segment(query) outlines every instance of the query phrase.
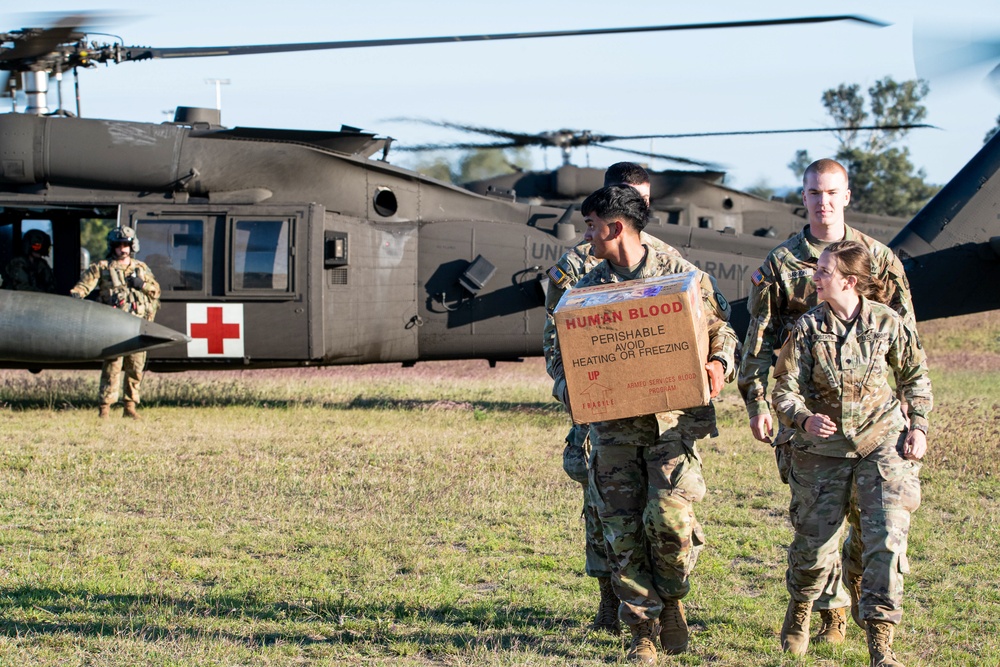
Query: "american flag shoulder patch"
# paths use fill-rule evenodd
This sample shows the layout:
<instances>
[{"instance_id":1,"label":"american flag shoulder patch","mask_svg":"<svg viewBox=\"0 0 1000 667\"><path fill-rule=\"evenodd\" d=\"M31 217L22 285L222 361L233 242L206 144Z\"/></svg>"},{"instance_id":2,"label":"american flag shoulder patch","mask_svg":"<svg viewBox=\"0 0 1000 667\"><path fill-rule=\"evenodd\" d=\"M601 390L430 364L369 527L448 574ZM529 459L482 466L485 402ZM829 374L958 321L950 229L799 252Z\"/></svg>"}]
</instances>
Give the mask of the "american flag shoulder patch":
<instances>
[{"instance_id":1,"label":"american flag shoulder patch","mask_svg":"<svg viewBox=\"0 0 1000 667\"><path fill-rule=\"evenodd\" d=\"M751 276L751 281L755 286L759 286L764 279L764 277L761 269L757 269Z\"/></svg>"},{"instance_id":2,"label":"american flag shoulder patch","mask_svg":"<svg viewBox=\"0 0 1000 667\"><path fill-rule=\"evenodd\" d=\"M548 274L553 283L561 287L563 282L569 278L564 271L556 264L549 269Z\"/></svg>"}]
</instances>

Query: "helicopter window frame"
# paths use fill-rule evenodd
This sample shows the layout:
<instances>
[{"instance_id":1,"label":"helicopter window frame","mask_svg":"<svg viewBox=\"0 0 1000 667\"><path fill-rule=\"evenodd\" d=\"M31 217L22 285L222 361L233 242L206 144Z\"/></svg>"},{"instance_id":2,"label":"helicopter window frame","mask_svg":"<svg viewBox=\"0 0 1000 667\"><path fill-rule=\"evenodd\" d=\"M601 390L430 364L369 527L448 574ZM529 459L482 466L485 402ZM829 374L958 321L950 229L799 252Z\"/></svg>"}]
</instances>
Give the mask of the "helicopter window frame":
<instances>
[{"instance_id":1,"label":"helicopter window frame","mask_svg":"<svg viewBox=\"0 0 1000 667\"><path fill-rule=\"evenodd\" d=\"M238 295L242 298L256 296L273 298L282 297L290 299L296 297L295 242L297 215L259 215L227 215L227 294ZM269 265L272 269L252 272L245 271L248 261L265 267ZM276 232L267 230L261 225L280 225ZM265 243L254 250L248 250L252 243ZM240 229L245 224L256 225L256 229ZM285 271L284 275L276 270L283 264ZM253 281L246 278L251 272L254 276Z\"/></svg>"},{"instance_id":2,"label":"helicopter window frame","mask_svg":"<svg viewBox=\"0 0 1000 667\"><path fill-rule=\"evenodd\" d=\"M140 241L142 251L138 257L148 265L161 288L161 300L188 300L192 297L204 297L208 295L211 281L211 277L206 270L206 258L212 253L208 241L210 226L208 219L200 215L182 215L168 216L145 214L133 216L131 223ZM175 257L167 256L170 268L179 274L178 280L172 280L170 270L160 266L158 262L149 262L152 257L161 253L150 253L150 247L156 235L151 233L150 227L157 225L175 225L184 224L201 226L199 231L180 234L169 232L171 240L167 249L180 247L197 248L200 252L200 259L183 263L180 270L173 268ZM181 282L180 278L186 273L192 273L193 264L198 264L200 286L191 288L177 287ZM200 237L200 243L178 243L178 238L182 241Z\"/></svg>"}]
</instances>

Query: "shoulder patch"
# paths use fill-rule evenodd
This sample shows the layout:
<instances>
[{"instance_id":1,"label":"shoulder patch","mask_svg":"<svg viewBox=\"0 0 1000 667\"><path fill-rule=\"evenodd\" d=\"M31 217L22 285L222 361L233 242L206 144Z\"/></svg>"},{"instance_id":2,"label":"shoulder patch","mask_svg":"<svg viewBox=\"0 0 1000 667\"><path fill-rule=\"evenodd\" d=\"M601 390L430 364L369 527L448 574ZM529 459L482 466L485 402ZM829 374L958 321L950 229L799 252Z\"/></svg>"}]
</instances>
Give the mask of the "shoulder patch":
<instances>
[{"instance_id":1,"label":"shoulder patch","mask_svg":"<svg viewBox=\"0 0 1000 667\"><path fill-rule=\"evenodd\" d=\"M764 276L761 268L758 268L751 276L751 281L755 286L759 286L764 280Z\"/></svg>"},{"instance_id":2,"label":"shoulder patch","mask_svg":"<svg viewBox=\"0 0 1000 667\"><path fill-rule=\"evenodd\" d=\"M720 291L715 291L714 296L720 307L723 311L728 311L730 307L728 302L724 296Z\"/></svg>"},{"instance_id":3,"label":"shoulder patch","mask_svg":"<svg viewBox=\"0 0 1000 667\"><path fill-rule=\"evenodd\" d=\"M570 281L570 277L557 265L551 267L547 273L549 277L556 286L562 288Z\"/></svg>"}]
</instances>

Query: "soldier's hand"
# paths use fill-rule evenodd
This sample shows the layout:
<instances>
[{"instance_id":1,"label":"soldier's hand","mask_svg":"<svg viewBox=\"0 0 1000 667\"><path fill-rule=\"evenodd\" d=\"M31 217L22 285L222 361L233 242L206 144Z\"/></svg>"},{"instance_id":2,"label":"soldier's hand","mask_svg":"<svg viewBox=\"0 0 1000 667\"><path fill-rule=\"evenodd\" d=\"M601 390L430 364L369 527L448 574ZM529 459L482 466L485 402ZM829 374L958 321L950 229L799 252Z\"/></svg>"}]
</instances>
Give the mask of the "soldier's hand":
<instances>
[{"instance_id":1,"label":"soldier's hand","mask_svg":"<svg viewBox=\"0 0 1000 667\"><path fill-rule=\"evenodd\" d=\"M827 438L836 433L836 423L829 417L825 415L816 413L805 420L804 425L806 431L811 434L823 438Z\"/></svg>"},{"instance_id":2,"label":"soldier's hand","mask_svg":"<svg viewBox=\"0 0 1000 667\"><path fill-rule=\"evenodd\" d=\"M753 437L759 441L771 444L773 435L773 423L771 415L769 414L760 414L750 418L750 426Z\"/></svg>"},{"instance_id":3,"label":"soldier's hand","mask_svg":"<svg viewBox=\"0 0 1000 667\"><path fill-rule=\"evenodd\" d=\"M926 435L922 430L916 429L910 429L903 445L903 457L910 460L918 460L922 459L927 450Z\"/></svg>"},{"instance_id":4,"label":"soldier's hand","mask_svg":"<svg viewBox=\"0 0 1000 667\"><path fill-rule=\"evenodd\" d=\"M711 360L705 366L708 376L710 387L710 397L715 398L720 394L724 385L725 371L721 362L717 360Z\"/></svg>"},{"instance_id":5,"label":"soldier's hand","mask_svg":"<svg viewBox=\"0 0 1000 667\"><path fill-rule=\"evenodd\" d=\"M137 290L141 290L145 283L144 279L136 274L133 274L129 279L129 283L132 288Z\"/></svg>"}]
</instances>

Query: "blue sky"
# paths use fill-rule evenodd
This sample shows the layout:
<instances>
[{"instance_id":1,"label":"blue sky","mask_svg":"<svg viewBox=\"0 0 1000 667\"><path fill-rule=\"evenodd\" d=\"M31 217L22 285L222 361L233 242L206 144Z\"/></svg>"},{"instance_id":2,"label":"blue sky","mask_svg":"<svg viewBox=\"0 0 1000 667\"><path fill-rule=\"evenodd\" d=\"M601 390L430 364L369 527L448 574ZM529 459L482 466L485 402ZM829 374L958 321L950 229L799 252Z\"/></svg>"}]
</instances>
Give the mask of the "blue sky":
<instances>
[{"instance_id":1,"label":"blue sky","mask_svg":"<svg viewBox=\"0 0 1000 667\"><path fill-rule=\"evenodd\" d=\"M691 3L633 0L617 13L611 3L586 0L559 2L508 0L502 3L442 0L421 3L399 0L317 3L303 0L223 2L208 0L189 5L119 1L81 7L79 3L37 0L29 13L0 13L0 30L38 24L39 12L106 11L120 16L99 26L133 44L167 47L365 39L741 20L829 14L859 14L892 23L889 28L873 28L855 23L423 46L129 63L81 72L82 115L157 122L167 120L175 105L215 106L215 87L205 79L229 79L222 89L223 124L334 130L344 123L412 143L474 139L441 129L385 121L398 116L422 117L529 132L571 128L618 135L821 126L830 125L820 100L823 91L845 82L868 86L888 74L899 80L915 77L913 30L971 37L1000 36L1000 7L986 13L983 1L841 2L828 9L803 9L803 3L778 1ZM992 65L986 64L956 76L931 78L927 121L943 129L912 132L907 141L915 161L933 182L946 183L976 151L1000 114L1000 97L981 81ZM833 135L786 136L642 141L619 145L719 162L729 168L728 183L742 188L764 181L773 186L791 186L796 179L786 166L797 148L806 148L814 158L836 151ZM594 148L574 152L573 163L603 168L621 155ZM562 160L556 150L532 152L537 168L557 166ZM391 160L404 165L413 159L398 152ZM72 78L67 76L63 94L72 96ZM673 168L671 163L652 161L652 168Z\"/></svg>"}]
</instances>

